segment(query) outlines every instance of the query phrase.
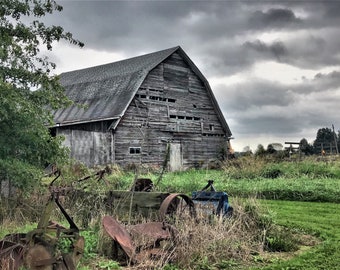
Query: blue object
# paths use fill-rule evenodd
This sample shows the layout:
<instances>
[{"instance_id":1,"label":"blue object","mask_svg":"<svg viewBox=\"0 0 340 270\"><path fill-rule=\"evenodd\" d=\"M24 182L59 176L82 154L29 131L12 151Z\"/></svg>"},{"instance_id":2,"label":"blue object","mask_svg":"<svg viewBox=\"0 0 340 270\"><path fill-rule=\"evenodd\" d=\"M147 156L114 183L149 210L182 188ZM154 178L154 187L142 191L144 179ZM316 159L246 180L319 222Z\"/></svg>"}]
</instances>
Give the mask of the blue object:
<instances>
[{"instance_id":1,"label":"blue object","mask_svg":"<svg viewBox=\"0 0 340 270\"><path fill-rule=\"evenodd\" d=\"M196 191L192 192L192 198L195 204L208 205L212 205L214 209L214 211L213 209L214 214L219 215L228 216L232 214L233 208L229 205L228 198L228 194L225 192L211 191L207 191L201 190L203 191Z\"/></svg>"}]
</instances>

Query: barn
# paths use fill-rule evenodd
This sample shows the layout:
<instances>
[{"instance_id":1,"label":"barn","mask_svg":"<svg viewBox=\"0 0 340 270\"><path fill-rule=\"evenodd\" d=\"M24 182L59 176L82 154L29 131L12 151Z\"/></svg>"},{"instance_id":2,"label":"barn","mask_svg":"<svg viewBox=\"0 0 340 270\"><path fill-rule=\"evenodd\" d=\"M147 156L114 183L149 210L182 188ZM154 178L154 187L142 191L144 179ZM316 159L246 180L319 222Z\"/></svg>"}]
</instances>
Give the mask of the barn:
<instances>
[{"instance_id":1,"label":"barn","mask_svg":"<svg viewBox=\"0 0 340 270\"><path fill-rule=\"evenodd\" d=\"M51 132L56 135L63 135L65 139L64 144L70 148L71 157L91 167L98 165L117 164L124 166L132 164L154 165L159 166L166 160L170 170L179 170L194 167L201 167L213 160L224 159L228 150L229 140L232 134L215 98L207 80L179 45L172 48L112 63L64 73L60 74L60 81L64 88L67 96L74 101L74 105L53 112L55 126L51 127Z\"/></svg>"}]
</instances>

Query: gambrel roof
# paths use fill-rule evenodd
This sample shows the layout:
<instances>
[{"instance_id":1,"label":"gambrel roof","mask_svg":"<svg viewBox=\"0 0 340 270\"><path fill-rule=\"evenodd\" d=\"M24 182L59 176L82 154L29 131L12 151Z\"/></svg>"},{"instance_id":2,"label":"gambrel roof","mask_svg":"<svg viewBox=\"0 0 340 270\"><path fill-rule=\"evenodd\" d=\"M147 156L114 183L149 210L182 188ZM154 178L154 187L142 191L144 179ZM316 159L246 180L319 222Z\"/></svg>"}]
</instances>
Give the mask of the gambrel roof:
<instances>
[{"instance_id":1,"label":"gambrel roof","mask_svg":"<svg viewBox=\"0 0 340 270\"><path fill-rule=\"evenodd\" d=\"M54 112L54 119L56 126L72 125L76 124L107 120L116 120L115 126L116 126L131 102L139 88L151 70L161 63L172 54L176 52L180 54L195 73L204 83L215 107L219 118L226 132L230 137L231 133L209 85L206 79L186 54L180 46L120 61L102 65L64 73L60 74L60 81L65 90L66 95L76 103L65 109L60 109Z\"/></svg>"}]
</instances>

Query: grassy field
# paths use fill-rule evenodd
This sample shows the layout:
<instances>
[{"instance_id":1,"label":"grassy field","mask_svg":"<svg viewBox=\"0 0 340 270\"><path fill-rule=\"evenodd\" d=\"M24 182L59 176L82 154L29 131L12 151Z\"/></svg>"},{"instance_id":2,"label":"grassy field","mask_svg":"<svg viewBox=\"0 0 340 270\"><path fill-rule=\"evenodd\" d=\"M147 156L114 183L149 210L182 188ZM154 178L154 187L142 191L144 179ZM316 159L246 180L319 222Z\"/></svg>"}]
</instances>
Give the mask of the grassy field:
<instances>
[{"instance_id":1,"label":"grassy field","mask_svg":"<svg viewBox=\"0 0 340 270\"><path fill-rule=\"evenodd\" d=\"M231 204L236 210L234 219L213 227L209 225L200 227L193 225L189 234L196 230L196 235L203 235L200 239L194 239L194 244L182 247L182 261L177 264L167 264L162 268L168 270L193 269L211 270L224 269L275 269L280 270L313 269L340 269L340 159L291 161L276 161L252 158L248 157L230 161L218 170L192 170L174 173L165 173L161 179L159 172L145 168L135 172L127 172L115 167L112 172L105 176L105 181L91 181L82 182L81 189L102 194L109 189L128 190L136 177L147 177L153 181L155 191L183 193L190 195L192 191L201 190L209 180L214 180L215 189L228 192ZM98 248L100 237L100 226L96 220L81 232L86 238L86 251L79 270L101 269L124 269L115 262L98 255ZM8 233L31 230L36 224L32 215L27 214L28 208L10 210L13 218L3 219L0 225L0 238ZM269 240L280 246L277 250L294 243L294 234L299 238L304 237L305 233L314 237L301 241L308 244L297 251L279 252L259 252L259 245L267 246ZM66 172L64 177L66 184L84 176L73 172ZM45 186L39 187L40 192L46 189L46 185L52 179L44 179ZM35 202L29 197L22 205L27 206ZM8 216L8 209L0 205L3 216ZM42 205L42 198L38 198L37 207L28 207L40 209ZM267 237L260 236L264 233L268 233ZM34 216L38 217L39 213L34 212ZM80 171L86 174L87 170ZM102 209L97 209L100 214Z\"/></svg>"}]
</instances>

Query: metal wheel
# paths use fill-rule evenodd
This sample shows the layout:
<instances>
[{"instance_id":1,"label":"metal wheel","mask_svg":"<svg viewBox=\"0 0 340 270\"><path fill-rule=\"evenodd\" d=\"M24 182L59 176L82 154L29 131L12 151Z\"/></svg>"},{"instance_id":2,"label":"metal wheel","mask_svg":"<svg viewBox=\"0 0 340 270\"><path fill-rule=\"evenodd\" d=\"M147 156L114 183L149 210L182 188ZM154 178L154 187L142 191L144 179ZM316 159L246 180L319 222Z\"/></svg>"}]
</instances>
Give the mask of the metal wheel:
<instances>
[{"instance_id":1,"label":"metal wheel","mask_svg":"<svg viewBox=\"0 0 340 270\"><path fill-rule=\"evenodd\" d=\"M192 218L196 219L196 212L194 203L191 199L191 198L184 194L174 193L175 194L171 194L165 198L160 207L160 216L162 221L166 221L170 223L176 223L176 222L181 220L192 219Z\"/></svg>"}]
</instances>

